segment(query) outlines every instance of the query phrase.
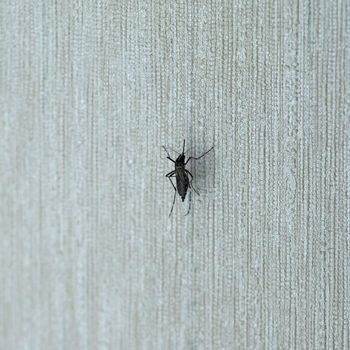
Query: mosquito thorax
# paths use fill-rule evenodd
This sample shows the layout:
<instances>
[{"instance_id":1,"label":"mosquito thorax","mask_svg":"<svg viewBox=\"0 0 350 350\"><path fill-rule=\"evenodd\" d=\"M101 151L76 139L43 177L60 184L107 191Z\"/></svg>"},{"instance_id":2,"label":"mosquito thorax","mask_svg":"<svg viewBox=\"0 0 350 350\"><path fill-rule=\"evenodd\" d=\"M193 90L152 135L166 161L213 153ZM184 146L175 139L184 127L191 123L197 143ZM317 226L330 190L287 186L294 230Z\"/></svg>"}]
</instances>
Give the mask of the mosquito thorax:
<instances>
[{"instance_id":1,"label":"mosquito thorax","mask_svg":"<svg viewBox=\"0 0 350 350\"><path fill-rule=\"evenodd\" d=\"M185 161L185 156L182 152L182 154L180 154L176 160L176 165L183 165Z\"/></svg>"}]
</instances>

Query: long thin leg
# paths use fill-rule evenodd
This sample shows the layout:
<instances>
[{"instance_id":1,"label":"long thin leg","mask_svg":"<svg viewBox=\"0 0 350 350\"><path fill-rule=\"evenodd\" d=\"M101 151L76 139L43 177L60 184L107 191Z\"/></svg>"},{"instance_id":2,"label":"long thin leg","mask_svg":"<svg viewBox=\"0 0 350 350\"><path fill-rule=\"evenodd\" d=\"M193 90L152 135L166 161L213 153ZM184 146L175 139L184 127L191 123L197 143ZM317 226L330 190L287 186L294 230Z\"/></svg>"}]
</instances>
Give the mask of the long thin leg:
<instances>
[{"instance_id":1,"label":"long thin leg","mask_svg":"<svg viewBox=\"0 0 350 350\"><path fill-rule=\"evenodd\" d=\"M174 164L175 162L170 156L170 155L165 147L166 146L162 146L165 151L167 154L167 159L171 160Z\"/></svg>"},{"instance_id":2,"label":"long thin leg","mask_svg":"<svg viewBox=\"0 0 350 350\"><path fill-rule=\"evenodd\" d=\"M192 183L192 182L191 180L190 185L191 189L193 189L195 193L199 196L200 196L200 194L194 187Z\"/></svg>"},{"instance_id":3,"label":"long thin leg","mask_svg":"<svg viewBox=\"0 0 350 350\"><path fill-rule=\"evenodd\" d=\"M173 182L172 181L170 175L168 178L172 185L175 191L175 194L177 192L176 188Z\"/></svg>"},{"instance_id":4,"label":"long thin leg","mask_svg":"<svg viewBox=\"0 0 350 350\"><path fill-rule=\"evenodd\" d=\"M191 176L190 187L194 190L196 194L200 196L199 192L195 189L192 183L193 181L193 176L190 171L189 172L186 168L185 171L185 172Z\"/></svg>"},{"instance_id":5,"label":"long thin leg","mask_svg":"<svg viewBox=\"0 0 350 350\"><path fill-rule=\"evenodd\" d=\"M165 175L167 177L171 177L174 173L175 175L175 170L172 171Z\"/></svg>"},{"instance_id":6,"label":"long thin leg","mask_svg":"<svg viewBox=\"0 0 350 350\"><path fill-rule=\"evenodd\" d=\"M174 189L174 196L172 205L171 210L169 214L169 218L171 214L172 213L175 201L175 199L177 191L175 186L171 179L172 175L173 177L175 173L175 170L170 172L165 176L168 178L172 185Z\"/></svg>"},{"instance_id":7,"label":"long thin leg","mask_svg":"<svg viewBox=\"0 0 350 350\"><path fill-rule=\"evenodd\" d=\"M169 218L171 216L173 209L176 197L176 190L175 188L174 195L172 205L169 215ZM170 181L170 178L169 179Z\"/></svg>"},{"instance_id":8,"label":"long thin leg","mask_svg":"<svg viewBox=\"0 0 350 350\"><path fill-rule=\"evenodd\" d=\"M184 154L185 148L185 140L183 140L183 149L182 154Z\"/></svg>"},{"instance_id":9,"label":"long thin leg","mask_svg":"<svg viewBox=\"0 0 350 350\"><path fill-rule=\"evenodd\" d=\"M192 197L191 199L192 196L190 191L189 196L189 207L187 213L185 215L186 217L189 213L191 208L191 201Z\"/></svg>"},{"instance_id":10,"label":"long thin leg","mask_svg":"<svg viewBox=\"0 0 350 350\"><path fill-rule=\"evenodd\" d=\"M191 159L198 160L203 157L211 151L214 147L214 146L212 147L207 151L205 153L198 157L189 157L186 162L185 165L187 165L187 164Z\"/></svg>"},{"instance_id":11,"label":"long thin leg","mask_svg":"<svg viewBox=\"0 0 350 350\"><path fill-rule=\"evenodd\" d=\"M193 180L193 176L189 170L185 169L185 172L190 175L192 180Z\"/></svg>"}]
</instances>

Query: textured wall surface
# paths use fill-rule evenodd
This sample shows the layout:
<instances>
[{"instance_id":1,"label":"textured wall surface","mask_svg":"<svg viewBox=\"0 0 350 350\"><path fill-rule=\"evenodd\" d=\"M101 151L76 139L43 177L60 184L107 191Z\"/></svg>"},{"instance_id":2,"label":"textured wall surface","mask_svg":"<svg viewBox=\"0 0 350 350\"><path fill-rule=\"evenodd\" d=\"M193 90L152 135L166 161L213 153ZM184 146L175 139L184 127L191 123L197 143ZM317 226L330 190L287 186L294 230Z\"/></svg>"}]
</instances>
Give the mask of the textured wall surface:
<instances>
[{"instance_id":1,"label":"textured wall surface","mask_svg":"<svg viewBox=\"0 0 350 350\"><path fill-rule=\"evenodd\" d=\"M58 1L0 0L0 212L0 349L80 349L350 349L350 126L350 0L271 1L99 0ZM174 191L164 175L174 167L161 148L162 144L180 151L184 137L194 156L215 145L214 151L190 166L201 196L192 195L192 212L186 217L187 204L177 200L172 218L168 218Z\"/></svg>"}]
</instances>

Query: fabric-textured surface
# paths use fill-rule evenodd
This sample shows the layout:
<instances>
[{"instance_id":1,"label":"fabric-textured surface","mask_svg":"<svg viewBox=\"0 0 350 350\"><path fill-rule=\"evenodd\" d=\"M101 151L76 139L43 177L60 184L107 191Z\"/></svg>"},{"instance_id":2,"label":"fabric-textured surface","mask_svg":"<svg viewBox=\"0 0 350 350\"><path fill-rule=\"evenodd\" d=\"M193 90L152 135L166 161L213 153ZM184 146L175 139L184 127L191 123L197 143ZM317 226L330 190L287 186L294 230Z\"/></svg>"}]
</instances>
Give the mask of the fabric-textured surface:
<instances>
[{"instance_id":1,"label":"fabric-textured surface","mask_svg":"<svg viewBox=\"0 0 350 350\"><path fill-rule=\"evenodd\" d=\"M97 0L60 1L0 0L0 240L0 349L43 349L350 349L350 178L350 2L346 0L273 1ZM174 191L164 175L174 168L161 148L162 144L179 151L185 138L191 155L198 155L214 145L216 149L190 167L201 196L192 195L192 211L186 217L187 204L177 200L172 217L168 218Z\"/></svg>"}]
</instances>

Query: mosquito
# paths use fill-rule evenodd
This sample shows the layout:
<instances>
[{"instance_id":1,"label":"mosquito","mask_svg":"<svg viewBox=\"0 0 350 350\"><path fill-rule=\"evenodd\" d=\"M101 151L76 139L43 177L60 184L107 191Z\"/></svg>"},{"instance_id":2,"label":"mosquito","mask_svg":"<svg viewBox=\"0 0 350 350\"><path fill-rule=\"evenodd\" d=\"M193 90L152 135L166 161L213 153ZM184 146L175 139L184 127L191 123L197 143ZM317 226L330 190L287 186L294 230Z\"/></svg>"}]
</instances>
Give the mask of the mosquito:
<instances>
[{"instance_id":1,"label":"mosquito","mask_svg":"<svg viewBox=\"0 0 350 350\"><path fill-rule=\"evenodd\" d=\"M174 195L172 204L169 216L170 217L172 213L176 197L176 193L178 193L182 200L183 203L187 194L189 188L192 189L199 195L198 191L192 186L193 176L190 171L186 169L187 163L191 160L198 160L203 157L211 151L214 147L212 147L202 155L198 157L189 157L185 162L185 140L183 140L183 149L181 154L174 161L170 156L164 145L163 148L167 154L167 158L175 164L175 170L172 171L165 175L169 179L174 189ZM191 193L190 191L189 207L187 212L185 216L189 214L191 206ZM174 176L176 179L176 188L172 180Z\"/></svg>"}]
</instances>

